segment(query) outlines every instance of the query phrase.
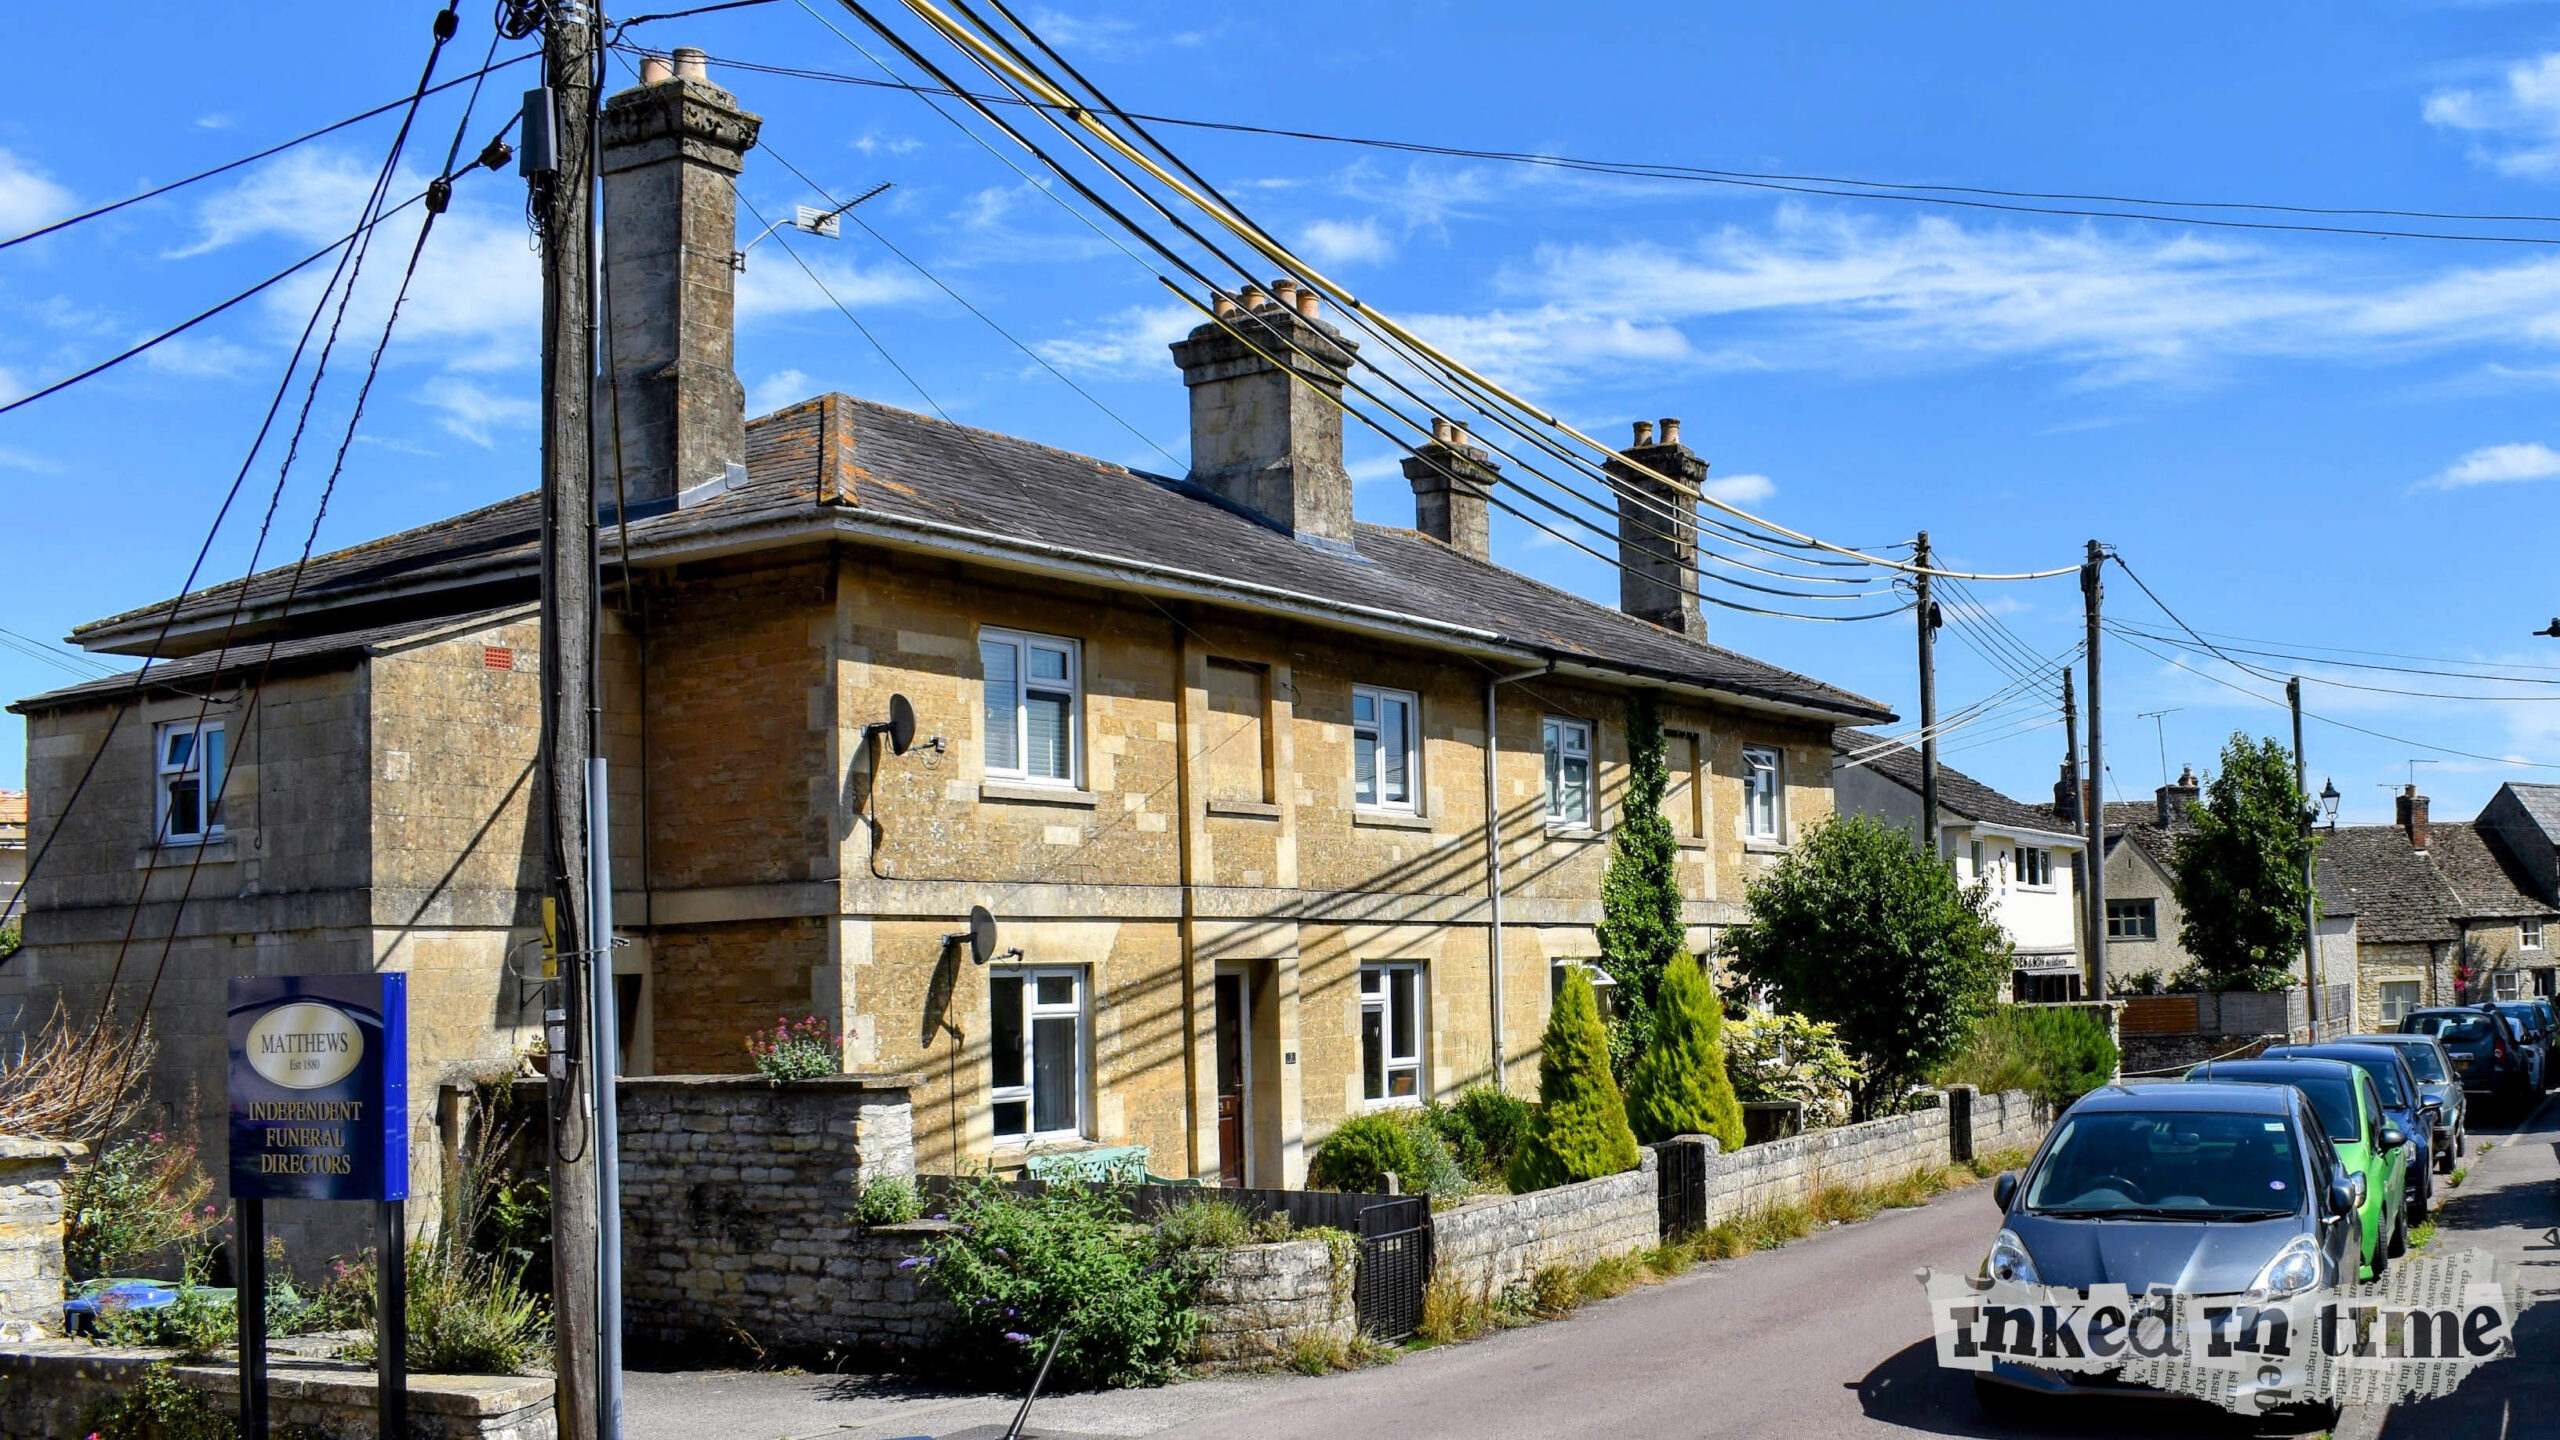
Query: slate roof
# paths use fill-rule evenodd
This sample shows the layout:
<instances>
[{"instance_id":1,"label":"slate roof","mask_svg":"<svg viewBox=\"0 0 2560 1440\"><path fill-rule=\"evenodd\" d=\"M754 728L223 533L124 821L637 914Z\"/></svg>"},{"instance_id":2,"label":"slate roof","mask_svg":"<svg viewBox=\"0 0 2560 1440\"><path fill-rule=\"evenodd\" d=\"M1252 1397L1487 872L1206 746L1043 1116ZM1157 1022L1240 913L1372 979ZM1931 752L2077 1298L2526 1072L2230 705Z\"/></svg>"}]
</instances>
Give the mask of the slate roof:
<instances>
[{"instance_id":1,"label":"slate roof","mask_svg":"<svg viewBox=\"0 0 2560 1440\"><path fill-rule=\"evenodd\" d=\"M2552 843L2560 845L2560 784L2551 784L2509 781L2503 787L2515 796L2526 812Z\"/></svg>"},{"instance_id":2,"label":"slate roof","mask_svg":"<svg viewBox=\"0 0 2560 1440\"><path fill-rule=\"evenodd\" d=\"M149 665L141 686L144 694L188 693L202 686L259 674L281 675L327 669L349 656L382 653L443 634L462 633L502 620L520 618L532 613L528 606L518 604L459 615L440 616L350 631L236 645ZM24 699L7 707L17 713L132 694L136 684L134 672L84 682Z\"/></svg>"},{"instance_id":3,"label":"slate roof","mask_svg":"<svg viewBox=\"0 0 2560 1440\"><path fill-rule=\"evenodd\" d=\"M1945 811L1966 819L2060 835L2074 834L2074 828L2059 821L2050 807L2032 806L2015 800L1942 762L1938 768L1940 804ZM1916 795L1923 786L1921 755L1915 747L1864 731L1846 728L1834 731L1834 754L1842 757L1863 756L1854 763L1892 781Z\"/></svg>"},{"instance_id":4,"label":"slate roof","mask_svg":"<svg viewBox=\"0 0 2560 1440\"><path fill-rule=\"evenodd\" d=\"M2428 942L2458 939L2463 922L2560 914L2560 910L2535 894L2529 880L2492 834L2471 821L2445 821L2430 826L2430 850L2415 851L2398 825L2341 826L2323 836L2316 873L2323 896L2342 895L2357 914L2360 939L2384 942Z\"/></svg>"},{"instance_id":5,"label":"slate roof","mask_svg":"<svg viewBox=\"0 0 2560 1440\"><path fill-rule=\"evenodd\" d=\"M629 521L634 563L668 563L716 546L737 549L847 537L1013 565L1078 567L1098 584L1142 584L1210 599L1275 600L1320 622L1412 626L1481 648L1500 648L1872 724L1895 718L1878 702L1720 647L1693 641L1404 530L1360 524L1353 552L1299 541L1177 480L837 394L749 422L746 483L695 504ZM530 598L535 574L539 497L530 494L312 560L294 594L293 628L327 623L304 611L339 606L368 621L365 605L440 605L444 612ZM245 604L251 633L277 625L291 572L275 572L193 593L178 603L178 625L210 625ZM95 647L143 651L171 612L166 601L81 627L73 638ZM609 527L608 554L621 542Z\"/></svg>"}]
</instances>

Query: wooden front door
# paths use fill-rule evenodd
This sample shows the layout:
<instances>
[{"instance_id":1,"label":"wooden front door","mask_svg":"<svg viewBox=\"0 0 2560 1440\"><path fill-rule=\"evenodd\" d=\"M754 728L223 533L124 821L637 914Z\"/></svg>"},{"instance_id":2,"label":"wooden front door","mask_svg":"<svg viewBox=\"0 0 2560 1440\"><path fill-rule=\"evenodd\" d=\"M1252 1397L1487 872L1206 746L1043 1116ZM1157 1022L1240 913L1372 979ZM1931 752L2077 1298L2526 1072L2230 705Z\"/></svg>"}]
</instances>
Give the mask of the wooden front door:
<instances>
[{"instance_id":1,"label":"wooden front door","mask_svg":"<svg viewBox=\"0 0 2560 1440\"><path fill-rule=\"evenodd\" d=\"M1246 1053L1247 1005L1244 976L1230 973L1216 975L1214 982L1215 1068L1220 1184L1238 1188L1246 1184Z\"/></svg>"}]
</instances>

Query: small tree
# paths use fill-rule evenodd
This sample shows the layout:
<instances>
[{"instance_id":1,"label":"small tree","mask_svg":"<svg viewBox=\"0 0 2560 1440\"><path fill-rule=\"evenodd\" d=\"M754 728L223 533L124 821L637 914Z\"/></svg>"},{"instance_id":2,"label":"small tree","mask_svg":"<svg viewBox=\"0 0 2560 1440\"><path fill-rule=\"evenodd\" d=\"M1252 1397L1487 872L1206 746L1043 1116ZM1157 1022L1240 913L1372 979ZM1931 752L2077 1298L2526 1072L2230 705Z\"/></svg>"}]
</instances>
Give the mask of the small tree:
<instances>
[{"instance_id":1,"label":"small tree","mask_svg":"<svg viewBox=\"0 0 2560 1440\"><path fill-rule=\"evenodd\" d=\"M1540 1066L1540 1105L1509 1168L1508 1181L1515 1194L1621 1173L1639 1164L1636 1141L1629 1127L1622 1098L1608 1068L1607 1042L1589 980L1579 969L1569 970L1544 1035Z\"/></svg>"},{"instance_id":2,"label":"small tree","mask_svg":"<svg viewBox=\"0 0 2560 1440\"><path fill-rule=\"evenodd\" d=\"M2217 989L2282 989L2287 971L2303 958L2309 898L2310 811L2294 776L2291 751L2271 738L2255 742L2236 732L2221 752L2221 771L2209 782L2203 803L2187 807L2191 828L2176 833L2174 844L2174 890L2184 913L2181 938L2206 983Z\"/></svg>"},{"instance_id":3,"label":"small tree","mask_svg":"<svg viewBox=\"0 0 2560 1440\"><path fill-rule=\"evenodd\" d=\"M1630 1080L1635 1059L1647 1050L1665 968L1685 949L1681 896L1676 875L1679 844L1661 809L1668 781L1665 741L1657 695L1639 690L1626 699L1629 771L1611 859L1603 880L1599 965L1615 982L1616 1013L1608 1029L1612 1073L1622 1081Z\"/></svg>"},{"instance_id":4,"label":"small tree","mask_svg":"<svg viewBox=\"0 0 2560 1440\"><path fill-rule=\"evenodd\" d=\"M1778 1007L1832 1023L1864 1068L1851 1089L1853 1118L1866 1119L1943 1063L1964 1043L1976 1016L1991 1004L2009 965L2009 945L1991 916L1988 883L1960 886L1950 867L1922 850L1910 834L1869 817L1848 814L1817 824L1793 851L1753 883L1745 900L1749 919L1724 936L1734 971L1774 992Z\"/></svg>"},{"instance_id":5,"label":"small tree","mask_svg":"<svg viewBox=\"0 0 2560 1440\"><path fill-rule=\"evenodd\" d=\"M1739 1149L1744 1141L1741 1110L1726 1068L1722 1006L1706 982L1695 959L1683 951L1675 955L1664 973L1648 1046L1635 1061L1626 1095L1630 1127L1641 1142L1654 1143L1681 1134L1714 1135L1725 1153Z\"/></svg>"}]
</instances>

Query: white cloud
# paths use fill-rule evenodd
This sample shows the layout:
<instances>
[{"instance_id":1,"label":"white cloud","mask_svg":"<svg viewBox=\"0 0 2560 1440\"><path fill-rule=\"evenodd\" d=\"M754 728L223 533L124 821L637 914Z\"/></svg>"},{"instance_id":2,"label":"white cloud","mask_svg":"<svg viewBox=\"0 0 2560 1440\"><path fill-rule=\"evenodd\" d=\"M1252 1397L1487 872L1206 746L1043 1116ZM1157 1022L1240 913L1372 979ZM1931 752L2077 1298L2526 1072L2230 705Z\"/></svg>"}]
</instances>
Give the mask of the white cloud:
<instances>
[{"instance_id":1,"label":"white cloud","mask_svg":"<svg viewBox=\"0 0 2560 1440\"><path fill-rule=\"evenodd\" d=\"M344 152L302 148L252 171L245 179L200 204L197 217L199 232L195 240L170 252L171 258L186 258L207 253L258 236L282 235L314 245L342 234L354 224L373 185L376 171Z\"/></svg>"},{"instance_id":2,"label":"white cloud","mask_svg":"<svg viewBox=\"0 0 2560 1440\"><path fill-rule=\"evenodd\" d=\"M922 142L907 136L884 135L875 129L867 129L850 143L851 147L865 155L883 154L901 157L922 148Z\"/></svg>"},{"instance_id":3,"label":"white cloud","mask_svg":"<svg viewBox=\"0 0 2560 1440\"><path fill-rule=\"evenodd\" d=\"M193 378L222 377L237 374L248 366L252 358L250 351L225 339L183 335L162 342L140 356L146 367L155 372ZM149 337L135 335L135 342Z\"/></svg>"},{"instance_id":4,"label":"white cloud","mask_svg":"<svg viewBox=\"0 0 2560 1440\"><path fill-rule=\"evenodd\" d=\"M2497 444L2473 450L2424 482L2420 488L2451 489L2494 483L2541 480L2560 476L2560 453L2538 442Z\"/></svg>"},{"instance_id":5,"label":"white cloud","mask_svg":"<svg viewBox=\"0 0 2560 1440\"><path fill-rule=\"evenodd\" d=\"M1349 462L1345 470L1355 486L1376 484L1403 479L1402 456L1393 454L1373 456Z\"/></svg>"},{"instance_id":6,"label":"white cloud","mask_svg":"<svg viewBox=\"0 0 2560 1440\"><path fill-rule=\"evenodd\" d=\"M1766 501L1775 494L1777 488L1771 478L1761 474L1747 473L1711 478L1701 487L1705 493L1728 504L1745 505Z\"/></svg>"},{"instance_id":7,"label":"white cloud","mask_svg":"<svg viewBox=\"0 0 2560 1440\"><path fill-rule=\"evenodd\" d=\"M228 130L236 123L233 116L220 113L213 113L198 117L192 122L196 128L212 131Z\"/></svg>"},{"instance_id":8,"label":"white cloud","mask_svg":"<svg viewBox=\"0 0 2560 1440\"><path fill-rule=\"evenodd\" d=\"M5 403L18 398L27 392L27 387L14 371L0 367L0 403Z\"/></svg>"},{"instance_id":9,"label":"white cloud","mask_svg":"<svg viewBox=\"0 0 2560 1440\"><path fill-rule=\"evenodd\" d=\"M0 468L16 469L43 475L62 474L66 468L63 464L38 455L7 448L0 448Z\"/></svg>"},{"instance_id":10,"label":"white cloud","mask_svg":"<svg viewBox=\"0 0 2560 1440\"><path fill-rule=\"evenodd\" d=\"M1171 368L1168 346L1184 338L1202 321L1198 312L1186 306L1132 307L1101 323L1090 336L1044 340L1032 346L1042 357L1063 370L1088 373L1159 374Z\"/></svg>"},{"instance_id":11,"label":"white cloud","mask_svg":"<svg viewBox=\"0 0 2560 1440\"><path fill-rule=\"evenodd\" d=\"M69 191L51 180L46 174L5 149L0 149L0 234L15 235L54 221L69 213L74 199Z\"/></svg>"},{"instance_id":12,"label":"white cloud","mask_svg":"<svg viewBox=\"0 0 2560 1440\"><path fill-rule=\"evenodd\" d=\"M1322 264L1333 265L1384 262L1395 254L1395 243L1385 235L1373 218L1358 221L1318 220L1307 225L1301 230L1300 245L1310 257Z\"/></svg>"},{"instance_id":13,"label":"white cloud","mask_svg":"<svg viewBox=\"0 0 2560 1440\"><path fill-rule=\"evenodd\" d=\"M421 401L444 412L437 423L448 432L484 448L493 447L493 431L499 427L516 428L533 425L539 420L540 406L528 395L497 394L471 381L448 375L431 379L419 393Z\"/></svg>"},{"instance_id":14,"label":"white cloud","mask_svg":"<svg viewBox=\"0 0 2560 1440\"><path fill-rule=\"evenodd\" d=\"M2560 171L2560 53L2547 53L2508 65L2498 86L2486 88L2445 88L2428 95L2422 112L2429 123L2474 137L2473 156L2506 174L2540 178Z\"/></svg>"},{"instance_id":15,"label":"white cloud","mask_svg":"<svg viewBox=\"0 0 2560 1440\"><path fill-rule=\"evenodd\" d=\"M748 415L763 415L812 397L813 392L811 378L803 371L793 368L770 373L749 388L747 410Z\"/></svg>"}]
</instances>

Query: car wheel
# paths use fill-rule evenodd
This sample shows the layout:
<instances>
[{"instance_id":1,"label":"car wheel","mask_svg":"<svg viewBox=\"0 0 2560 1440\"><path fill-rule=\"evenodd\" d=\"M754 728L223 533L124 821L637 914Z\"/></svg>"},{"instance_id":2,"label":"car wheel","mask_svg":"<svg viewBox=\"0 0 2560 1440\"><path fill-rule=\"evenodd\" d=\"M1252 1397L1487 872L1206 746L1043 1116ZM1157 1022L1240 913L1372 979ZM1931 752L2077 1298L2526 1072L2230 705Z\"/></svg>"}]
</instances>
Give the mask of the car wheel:
<instances>
[{"instance_id":1,"label":"car wheel","mask_svg":"<svg viewBox=\"0 0 2560 1440\"><path fill-rule=\"evenodd\" d=\"M1972 1381L1977 1405L1986 1418L1996 1421L2012 1421L2027 1417L2032 1411L2035 1398L2013 1387L1977 1374Z\"/></svg>"}]
</instances>

